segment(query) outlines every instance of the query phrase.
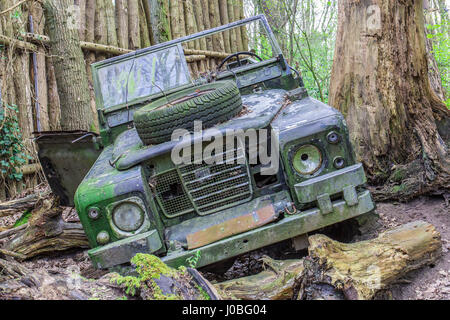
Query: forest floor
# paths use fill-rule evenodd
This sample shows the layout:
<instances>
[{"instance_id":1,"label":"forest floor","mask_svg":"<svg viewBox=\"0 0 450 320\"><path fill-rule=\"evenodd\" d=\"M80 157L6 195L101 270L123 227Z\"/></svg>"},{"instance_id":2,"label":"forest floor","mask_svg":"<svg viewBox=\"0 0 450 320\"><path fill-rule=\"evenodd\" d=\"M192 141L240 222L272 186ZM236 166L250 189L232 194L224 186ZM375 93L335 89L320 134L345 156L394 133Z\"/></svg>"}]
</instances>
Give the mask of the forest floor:
<instances>
[{"instance_id":1,"label":"forest floor","mask_svg":"<svg viewBox=\"0 0 450 320\"><path fill-rule=\"evenodd\" d=\"M450 205L441 197L421 197L407 203L393 202L377 203L377 212L380 217L377 224L365 234L354 237L351 242L374 238L382 231L416 220L424 220L434 225L441 234L443 248L441 257L436 264L414 271L391 286L392 298L401 300L420 299L450 299ZM75 273L81 274L84 278L97 279L107 272L93 269L87 254L87 250L74 250L66 253L57 253L52 256L37 257L23 263L25 266L33 270L44 269L53 274L67 275L68 279ZM215 276L203 270L205 277L212 281L221 281L244 276L261 271L261 264L258 259L265 254L277 259L284 258L294 258L286 253L279 253L283 251L266 248L243 255L236 260L231 268L223 276ZM64 214L65 220L71 221L78 220L74 210L67 209ZM9 224L21 215L17 215L6 218L0 218L0 226ZM301 256L307 253L296 253Z\"/></svg>"}]
</instances>

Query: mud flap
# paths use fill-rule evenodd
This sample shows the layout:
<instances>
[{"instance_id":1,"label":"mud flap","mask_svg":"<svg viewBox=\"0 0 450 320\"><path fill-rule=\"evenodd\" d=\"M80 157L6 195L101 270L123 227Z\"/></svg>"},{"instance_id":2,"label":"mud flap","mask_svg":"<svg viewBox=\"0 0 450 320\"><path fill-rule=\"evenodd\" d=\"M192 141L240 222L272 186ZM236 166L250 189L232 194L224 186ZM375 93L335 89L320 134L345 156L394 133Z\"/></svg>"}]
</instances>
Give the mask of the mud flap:
<instances>
[{"instance_id":1,"label":"mud flap","mask_svg":"<svg viewBox=\"0 0 450 320\"><path fill-rule=\"evenodd\" d=\"M44 132L34 133L34 140L38 147L38 157L48 182L54 194L58 196L62 205L69 206L75 205L73 199L77 188L102 151L98 139L98 134L84 131L56 132L51 132Z\"/></svg>"}]
</instances>

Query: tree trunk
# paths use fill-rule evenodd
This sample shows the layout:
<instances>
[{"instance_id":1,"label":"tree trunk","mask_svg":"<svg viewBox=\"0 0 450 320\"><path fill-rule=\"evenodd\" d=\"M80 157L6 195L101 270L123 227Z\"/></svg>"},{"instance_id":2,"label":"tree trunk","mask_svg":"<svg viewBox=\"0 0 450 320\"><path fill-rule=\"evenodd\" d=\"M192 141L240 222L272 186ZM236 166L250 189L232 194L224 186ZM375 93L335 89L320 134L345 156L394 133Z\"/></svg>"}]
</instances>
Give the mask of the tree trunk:
<instances>
[{"instance_id":1,"label":"tree trunk","mask_svg":"<svg viewBox=\"0 0 450 320\"><path fill-rule=\"evenodd\" d=\"M79 33L79 37L80 41L84 41L85 39L86 25L86 0L75 0L74 3L75 5L79 7L80 17L78 29ZM42 34L41 32L38 34Z\"/></svg>"},{"instance_id":2,"label":"tree trunk","mask_svg":"<svg viewBox=\"0 0 450 320\"><path fill-rule=\"evenodd\" d=\"M239 46L237 40L237 30L240 30L240 28L234 28L229 31L230 35L230 52L235 52L240 51ZM228 16L229 22L233 22L236 21L234 11L235 4L234 6L235 1L227 1L228 12Z\"/></svg>"},{"instance_id":3,"label":"tree trunk","mask_svg":"<svg viewBox=\"0 0 450 320\"><path fill-rule=\"evenodd\" d=\"M221 25L224 25L229 23L228 9L227 4L227 0L219 0L219 12ZM230 31L226 30L222 32L224 40L224 48L226 52L232 52L231 50L231 46Z\"/></svg>"},{"instance_id":4,"label":"tree trunk","mask_svg":"<svg viewBox=\"0 0 450 320\"><path fill-rule=\"evenodd\" d=\"M240 7L239 2L242 2L243 0L241 1L233 1L232 3L234 14L233 12L234 21L237 21L241 19L240 14ZM235 28L236 38L237 43L238 47L238 51L243 51L248 50L246 49L244 50L244 45L243 47L242 39L241 28Z\"/></svg>"},{"instance_id":5,"label":"tree trunk","mask_svg":"<svg viewBox=\"0 0 450 320\"><path fill-rule=\"evenodd\" d=\"M95 127L95 131L98 132L98 127L97 122L98 116L96 112L95 95L93 84L93 80L91 66L96 60L95 52L91 51L87 51L85 59L87 77L88 81L89 88L90 108L91 111L94 116ZM86 26L85 41L92 43L95 41L95 33L96 27L95 23L97 0L87 0L86 7ZM128 45L128 38L127 40L126 40Z\"/></svg>"},{"instance_id":6,"label":"tree trunk","mask_svg":"<svg viewBox=\"0 0 450 320\"><path fill-rule=\"evenodd\" d=\"M61 126L62 130L92 130L94 122L92 113L90 109L90 104L89 89L83 55L81 50L77 31L68 27L69 13L66 9L73 2L69 0L45 0L44 5L45 13L51 45L52 60L54 65L61 107Z\"/></svg>"},{"instance_id":7,"label":"tree trunk","mask_svg":"<svg viewBox=\"0 0 450 320\"><path fill-rule=\"evenodd\" d=\"M201 10L203 14L203 20L204 30L207 30L211 28L210 19L209 7L209 3L208 0L201 0ZM212 35L205 38L207 50L212 51L214 50L213 39ZM209 64L209 70L213 70L216 66L217 65L215 59L208 58Z\"/></svg>"},{"instance_id":8,"label":"tree trunk","mask_svg":"<svg viewBox=\"0 0 450 320\"><path fill-rule=\"evenodd\" d=\"M61 115L60 102L57 85L55 73L53 63L51 57L46 57L45 61L46 61L47 80L48 88L48 104L49 126L51 131L57 131L61 130Z\"/></svg>"},{"instance_id":9,"label":"tree trunk","mask_svg":"<svg viewBox=\"0 0 450 320\"><path fill-rule=\"evenodd\" d=\"M116 14L116 24L118 40L118 44L120 48L128 49L129 45L128 36L128 0L116 0L116 6L115 4Z\"/></svg>"},{"instance_id":10,"label":"tree trunk","mask_svg":"<svg viewBox=\"0 0 450 320\"><path fill-rule=\"evenodd\" d=\"M141 47L144 48L151 46L151 43L149 30L149 22L146 15L143 2L147 2L147 0L141 0L143 1L139 1L139 24L141 43Z\"/></svg>"},{"instance_id":11,"label":"tree trunk","mask_svg":"<svg viewBox=\"0 0 450 320\"><path fill-rule=\"evenodd\" d=\"M445 96L443 88L440 74L438 68L436 60L433 53L433 43L432 39L428 38L428 34L434 35L434 30L428 30L425 27L426 44L427 55L428 65L428 73L431 87L439 98L442 100L445 100ZM425 26L428 24L434 25L432 17L432 13L428 11L430 9L428 0L424 0L424 12Z\"/></svg>"},{"instance_id":12,"label":"tree trunk","mask_svg":"<svg viewBox=\"0 0 450 320\"><path fill-rule=\"evenodd\" d=\"M219 4L218 0L209 0L209 13L210 27L213 28L220 26L220 21ZM213 43L214 51L219 51L224 52L224 42L223 35L222 33L218 33L213 35Z\"/></svg>"},{"instance_id":13,"label":"tree trunk","mask_svg":"<svg viewBox=\"0 0 450 320\"><path fill-rule=\"evenodd\" d=\"M241 32L243 47L243 51L247 51L249 50L248 41L248 37L246 25L241 27ZM239 20L241 20L245 18L243 3L243 1L239 1Z\"/></svg>"},{"instance_id":14,"label":"tree trunk","mask_svg":"<svg viewBox=\"0 0 450 320\"><path fill-rule=\"evenodd\" d=\"M95 42L100 44L107 45L108 43L107 19L106 16L107 11L106 10L106 2L110 0L96 0L95 19L95 32L94 30L95 38ZM101 61L107 58L104 52L96 55L96 61Z\"/></svg>"},{"instance_id":15,"label":"tree trunk","mask_svg":"<svg viewBox=\"0 0 450 320\"><path fill-rule=\"evenodd\" d=\"M113 46L117 47L118 45L118 41L116 28L115 15L115 10L114 5L112 1L107 0L105 3L106 17L107 39L107 43L109 46Z\"/></svg>"},{"instance_id":16,"label":"tree trunk","mask_svg":"<svg viewBox=\"0 0 450 320\"><path fill-rule=\"evenodd\" d=\"M418 0L405 2L382 0L374 1L370 0L358 1L340 0L339 5L339 14L334 63L332 70L330 92L330 104L341 111L346 118L353 144L359 160L363 162L370 181L375 184L388 182L384 187L374 192L374 196L384 199L391 197L405 199L438 189L450 187L449 177L450 171L449 160L445 144L439 134L435 119L442 120L448 119L449 111L434 93L429 84L422 1Z\"/></svg>"},{"instance_id":17,"label":"tree trunk","mask_svg":"<svg viewBox=\"0 0 450 320\"><path fill-rule=\"evenodd\" d=\"M141 44L139 30L140 32L139 23L139 5L137 0L128 0L128 21L129 43L129 49L134 50L141 48Z\"/></svg>"},{"instance_id":18,"label":"tree trunk","mask_svg":"<svg viewBox=\"0 0 450 320\"><path fill-rule=\"evenodd\" d=\"M248 276L219 283L215 285L218 292L222 299L259 300L289 300L293 298L297 285L304 273L303 259L284 260L280 261L274 260L266 256L262 258L263 264L265 270L255 275Z\"/></svg>"},{"instance_id":19,"label":"tree trunk","mask_svg":"<svg viewBox=\"0 0 450 320\"><path fill-rule=\"evenodd\" d=\"M37 101L39 104L39 119L42 131L49 131L50 129L49 119L48 100L47 75L46 64L45 50L43 47L39 47L36 54L37 88L38 88ZM33 3L31 6L31 14L33 21L34 29L34 33L40 34L44 34L45 19L43 14L43 10L40 3Z\"/></svg>"},{"instance_id":20,"label":"tree trunk","mask_svg":"<svg viewBox=\"0 0 450 320\"><path fill-rule=\"evenodd\" d=\"M169 4L170 22L172 35L172 39L176 39L180 37L181 37L180 32L180 26L178 22L179 8L181 4L180 2L176 1L170 1Z\"/></svg>"}]
</instances>

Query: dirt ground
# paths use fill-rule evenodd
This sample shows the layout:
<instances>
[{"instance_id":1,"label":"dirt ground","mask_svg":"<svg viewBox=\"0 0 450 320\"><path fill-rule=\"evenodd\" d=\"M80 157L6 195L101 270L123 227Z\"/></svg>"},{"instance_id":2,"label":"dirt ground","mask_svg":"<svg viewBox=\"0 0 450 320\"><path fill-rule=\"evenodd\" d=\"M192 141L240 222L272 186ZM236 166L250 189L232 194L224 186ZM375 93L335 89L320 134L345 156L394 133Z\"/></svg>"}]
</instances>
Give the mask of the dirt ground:
<instances>
[{"instance_id":1,"label":"dirt ground","mask_svg":"<svg viewBox=\"0 0 450 320\"><path fill-rule=\"evenodd\" d=\"M354 237L351 241L356 241L374 238L378 233L402 224L416 220L424 220L434 225L441 234L443 246L442 256L435 265L428 266L410 273L391 287L392 299L408 300L421 299L450 299L450 205L441 197L422 197L407 203L390 202L377 204L377 212L380 217L376 226L367 233ZM97 279L107 272L92 269L86 250L75 250L63 254L59 253L52 256L40 257L24 262L25 267L35 270L44 269L54 274L65 275L69 276L74 273L79 273L86 279ZM205 270L201 270L205 277L212 281L221 281L253 274L261 271L262 267L258 259L265 255L278 259L306 256L306 252L293 253L288 242L270 248L266 248L243 255L237 259L229 270L221 276L213 275ZM65 219L72 221L78 219L72 210L66 210ZM9 225L14 217L7 220L0 218L0 225Z\"/></svg>"},{"instance_id":2,"label":"dirt ground","mask_svg":"<svg viewBox=\"0 0 450 320\"><path fill-rule=\"evenodd\" d=\"M450 299L450 205L441 197L422 197L407 203L402 203L394 202L377 204L377 211L380 216L380 226L373 232L379 232L406 223L416 220L424 220L434 225L441 235L442 245L442 256L435 265L428 266L410 273L403 279L399 283L392 286L392 294L394 299L408 300L415 299L433 299L446 300Z\"/></svg>"}]
</instances>

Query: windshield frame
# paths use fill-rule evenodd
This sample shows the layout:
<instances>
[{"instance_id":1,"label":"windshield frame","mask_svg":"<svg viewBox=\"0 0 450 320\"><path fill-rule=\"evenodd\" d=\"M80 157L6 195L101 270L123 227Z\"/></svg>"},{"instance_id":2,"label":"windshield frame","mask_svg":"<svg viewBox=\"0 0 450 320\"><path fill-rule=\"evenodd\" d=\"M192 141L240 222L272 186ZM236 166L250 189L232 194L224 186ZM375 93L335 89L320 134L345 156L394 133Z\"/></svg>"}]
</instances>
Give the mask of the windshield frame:
<instances>
[{"instance_id":1,"label":"windshield frame","mask_svg":"<svg viewBox=\"0 0 450 320\"><path fill-rule=\"evenodd\" d=\"M242 26L256 21L260 21L265 30L271 45L274 56L278 56L283 55L265 16L261 14L252 17L237 21L224 25L206 30L190 35L151 46L147 48L139 49L135 51L94 63L91 66L93 74L95 97L97 109L107 113L113 112L121 109L128 105L129 106L143 101L150 100L150 97L156 96L159 94L153 94L135 99L131 101L106 108L104 106L98 74L99 69L103 68L109 65L135 58L144 55L169 48L169 47L178 46L181 52L185 57L182 43L194 40L225 31L226 30ZM182 59L184 67L188 70L187 62L186 59ZM177 90L187 86L182 86L180 87L173 88L169 91ZM260 62L252 65L257 68L259 64L264 62Z\"/></svg>"}]
</instances>

